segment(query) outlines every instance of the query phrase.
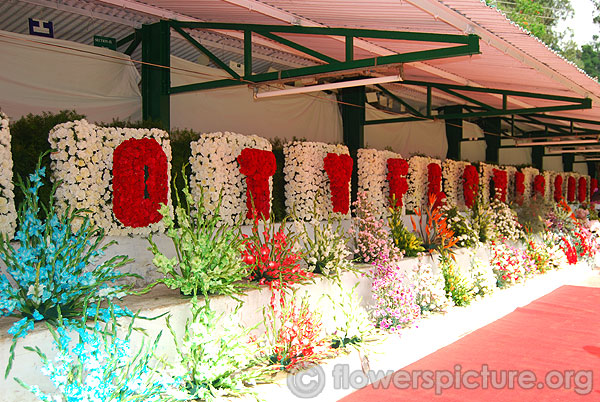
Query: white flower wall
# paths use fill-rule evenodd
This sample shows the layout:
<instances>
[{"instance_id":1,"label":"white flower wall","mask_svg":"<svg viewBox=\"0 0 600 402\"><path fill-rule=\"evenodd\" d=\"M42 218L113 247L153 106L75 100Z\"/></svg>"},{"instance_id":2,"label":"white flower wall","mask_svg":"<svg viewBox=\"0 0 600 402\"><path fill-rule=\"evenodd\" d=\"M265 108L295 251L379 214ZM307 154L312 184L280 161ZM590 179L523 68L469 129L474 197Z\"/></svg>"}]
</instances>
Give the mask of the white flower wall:
<instances>
[{"instance_id":1,"label":"white flower wall","mask_svg":"<svg viewBox=\"0 0 600 402\"><path fill-rule=\"evenodd\" d=\"M219 196L222 195L220 214L224 223L230 225L242 218L245 223L251 222L246 218L246 183L245 176L240 173L239 165L236 159L245 148L258 149L268 151L272 151L272 145L267 139L254 135L245 135L227 132L203 133L198 140L191 143L191 150L190 163L192 172L190 179L191 194L197 200L203 195L206 208L210 211L214 211L219 201ZM272 195L272 176L269 180L269 190Z\"/></svg>"},{"instance_id":2,"label":"white flower wall","mask_svg":"<svg viewBox=\"0 0 600 402\"><path fill-rule=\"evenodd\" d=\"M80 209L87 209L91 212L90 217L93 222L105 230L108 235L138 235L145 236L153 232L159 232L165 230L162 221L138 228L125 226L116 218L113 209L113 154L116 148L126 140L148 138L156 140L166 155L168 167L168 182L167 205L172 209L170 192L171 148L168 133L158 129L143 129L100 127L82 120L57 125L49 132L49 141L55 152L51 154L51 166L54 180L61 182L56 191L56 199L60 210L64 211L68 207Z\"/></svg>"},{"instance_id":3,"label":"white flower wall","mask_svg":"<svg viewBox=\"0 0 600 402\"><path fill-rule=\"evenodd\" d=\"M465 169L470 163L465 161L455 161L447 158L442 164L443 188L446 195L447 203L452 206L464 206L465 204L463 189L463 181L462 176Z\"/></svg>"},{"instance_id":4,"label":"white flower wall","mask_svg":"<svg viewBox=\"0 0 600 402\"><path fill-rule=\"evenodd\" d=\"M376 210L376 214L377 218L387 217L389 214L389 184L387 178L388 171L387 164L387 160L391 158L402 158L400 154L391 151L370 149L359 149L357 154L358 160L358 190L366 193L368 198L372 203Z\"/></svg>"},{"instance_id":5,"label":"white flower wall","mask_svg":"<svg viewBox=\"0 0 600 402\"><path fill-rule=\"evenodd\" d=\"M17 215L15 207L14 198L13 171L13 163L11 151L11 137L8 117L0 111L0 158L2 170L0 177L0 232L4 234L9 238L13 237L16 226L16 219Z\"/></svg>"},{"instance_id":6,"label":"white flower wall","mask_svg":"<svg viewBox=\"0 0 600 402\"><path fill-rule=\"evenodd\" d=\"M405 201L406 210L411 211L418 207L426 206L427 201L428 179L428 170L427 168L430 163L435 163L441 166L441 162L440 160L422 156L412 156L409 161L408 184L408 190L405 195L406 203Z\"/></svg>"},{"instance_id":7,"label":"white flower wall","mask_svg":"<svg viewBox=\"0 0 600 402\"><path fill-rule=\"evenodd\" d=\"M329 153L350 155L348 149L345 145L335 145L316 142L307 142L295 141L284 145L285 164L283 169L285 182L286 209L288 213L295 212L298 218L306 220L312 220L311 212L316 199L318 217L323 217L333 210L329 180L324 170L324 158ZM350 218L350 212L342 217Z\"/></svg>"}]
</instances>

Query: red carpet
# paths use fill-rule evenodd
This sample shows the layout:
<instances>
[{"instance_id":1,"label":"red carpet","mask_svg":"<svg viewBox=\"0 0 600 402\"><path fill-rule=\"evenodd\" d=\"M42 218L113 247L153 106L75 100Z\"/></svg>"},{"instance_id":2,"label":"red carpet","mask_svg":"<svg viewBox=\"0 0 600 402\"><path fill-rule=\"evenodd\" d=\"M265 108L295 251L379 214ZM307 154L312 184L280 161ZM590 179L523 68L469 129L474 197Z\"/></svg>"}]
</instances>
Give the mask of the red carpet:
<instances>
[{"instance_id":1,"label":"red carpet","mask_svg":"<svg viewBox=\"0 0 600 402\"><path fill-rule=\"evenodd\" d=\"M374 384L359 390L345 397L342 401L427 401L431 400L450 401L572 401L583 400L600 401L600 288L564 286L555 291L472 333ZM487 365L487 389L482 389L485 382L482 365ZM520 371L521 384L532 388L526 389L520 387L516 370ZM420 375L413 370L430 370L434 372ZM460 389L454 386L447 389L451 383L461 383ZM545 381L548 373L552 383L549 387ZM382 389L387 381L389 389ZM417 381L417 386L413 388L413 381ZM435 383L436 375L441 381ZM509 389L511 382L515 387ZM448 371L435 373L436 370Z\"/></svg>"}]
</instances>

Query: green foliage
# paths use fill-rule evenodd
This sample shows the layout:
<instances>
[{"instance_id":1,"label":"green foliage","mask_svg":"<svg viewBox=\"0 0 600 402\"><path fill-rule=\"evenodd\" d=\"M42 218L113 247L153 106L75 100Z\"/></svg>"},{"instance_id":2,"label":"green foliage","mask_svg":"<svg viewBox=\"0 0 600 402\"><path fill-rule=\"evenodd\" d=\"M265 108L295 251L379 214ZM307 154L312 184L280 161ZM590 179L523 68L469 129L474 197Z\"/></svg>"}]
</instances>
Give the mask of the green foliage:
<instances>
[{"instance_id":1,"label":"green foliage","mask_svg":"<svg viewBox=\"0 0 600 402\"><path fill-rule=\"evenodd\" d=\"M541 233L546 230L545 218L552 209L552 206L543 200L538 198L522 203L524 204L516 209L518 220L522 226L526 233L534 234Z\"/></svg>"},{"instance_id":2,"label":"green foliage","mask_svg":"<svg viewBox=\"0 0 600 402\"><path fill-rule=\"evenodd\" d=\"M596 78L600 77L600 42L598 42L599 37L594 34L593 41L587 44L581 46L580 57L582 65L583 70L589 75Z\"/></svg>"},{"instance_id":3,"label":"green foliage","mask_svg":"<svg viewBox=\"0 0 600 402\"><path fill-rule=\"evenodd\" d=\"M487 205L481 200L481 196L479 195L473 206L471 210L470 219L471 225L478 236L481 243L485 243L490 239L491 225L491 219L488 210Z\"/></svg>"},{"instance_id":4,"label":"green foliage","mask_svg":"<svg viewBox=\"0 0 600 402\"><path fill-rule=\"evenodd\" d=\"M357 295L358 282L353 288L347 291L340 286L338 286L334 295L326 294L334 309L333 314L333 327L330 331L332 336L331 346L335 349L345 349L354 348L358 350L364 350L367 342L373 341L375 336L375 328L372 323L366 310L361 306L362 298Z\"/></svg>"},{"instance_id":5,"label":"green foliage","mask_svg":"<svg viewBox=\"0 0 600 402\"><path fill-rule=\"evenodd\" d=\"M446 296L453 301L456 306L465 306L471 303L472 296L472 289L466 278L460 274L458 268L452 260L443 257L440 263L445 282L445 286Z\"/></svg>"},{"instance_id":6,"label":"green foliage","mask_svg":"<svg viewBox=\"0 0 600 402\"><path fill-rule=\"evenodd\" d=\"M388 219L388 224L390 228L390 234L394 245L398 249L404 252L404 256L409 257L416 257L420 252L424 252L425 250L422 245L422 241L413 233L406 228L401 218L402 214L401 208L390 208L390 215Z\"/></svg>"},{"instance_id":7,"label":"green foliage","mask_svg":"<svg viewBox=\"0 0 600 402\"><path fill-rule=\"evenodd\" d=\"M167 325L175 343L177 355L174 371L183 373L184 391L190 394L193 399L212 401L225 396L232 396L236 397L249 394L258 396L249 388L257 383L268 382L273 371L260 362L262 355L258 342L251 337L250 332L255 328L244 328L235 320L233 315L219 315L207 305L200 305L195 297L191 301L191 309L192 317L186 321L183 334L179 336L171 324L170 317L167 317Z\"/></svg>"},{"instance_id":8,"label":"green foliage","mask_svg":"<svg viewBox=\"0 0 600 402\"><path fill-rule=\"evenodd\" d=\"M176 257L168 258L159 251L151 236L149 237L150 249L154 255L153 262L165 277L159 280L171 288L180 289L183 294L187 295L200 293L205 296L212 294L234 295L242 292L246 285L239 282L248 276L248 270L241 260L242 242L239 225L232 226L222 225L219 211L220 203L212 215L205 209L203 196L198 200L194 200L189 191L186 179L183 191L186 201L184 205L178 198L175 210L176 221L171 217L169 209L162 203L160 211L167 230L167 236L172 239L176 252Z\"/></svg>"},{"instance_id":9,"label":"green foliage","mask_svg":"<svg viewBox=\"0 0 600 402\"><path fill-rule=\"evenodd\" d=\"M15 121L10 123L11 137L11 149L13 157L13 173L14 177L26 177L34 172L37 162L39 156L50 151L50 145L48 139L48 133L56 125L70 121L83 119L85 116L72 111L65 110L57 113L44 112L39 115L28 114ZM48 205L50 194L52 187L51 178L48 174L43 180L43 185L39 192L40 202L41 205ZM15 205L20 205L23 201L23 194L17 192L15 195ZM42 160L42 167L49 171L50 169L50 159L47 157Z\"/></svg>"},{"instance_id":10,"label":"green foliage","mask_svg":"<svg viewBox=\"0 0 600 402\"><path fill-rule=\"evenodd\" d=\"M480 235L479 231L474 228L471 219L471 211L461 211L455 206L447 206L442 208L449 226L457 240L457 247L473 247L479 244Z\"/></svg>"}]
</instances>

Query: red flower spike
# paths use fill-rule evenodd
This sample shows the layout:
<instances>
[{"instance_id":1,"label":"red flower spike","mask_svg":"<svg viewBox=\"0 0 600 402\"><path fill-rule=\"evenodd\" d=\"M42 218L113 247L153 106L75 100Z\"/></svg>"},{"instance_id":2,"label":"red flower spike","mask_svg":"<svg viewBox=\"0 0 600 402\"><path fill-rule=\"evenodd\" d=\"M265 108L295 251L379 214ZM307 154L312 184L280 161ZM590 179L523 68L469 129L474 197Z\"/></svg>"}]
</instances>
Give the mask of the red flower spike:
<instances>
[{"instance_id":1,"label":"red flower spike","mask_svg":"<svg viewBox=\"0 0 600 402\"><path fill-rule=\"evenodd\" d=\"M113 211L116 217L123 225L131 227L145 227L162 219L162 215L158 212L161 203L167 204L169 187L168 178L168 164L167 157L162 148L156 140L151 138L143 138L141 139L129 139L120 144L113 153Z\"/></svg>"},{"instance_id":2,"label":"red flower spike","mask_svg":"<svg viewBox=\"0 0 600 402\"><path fill-rule=\"evenodd\" d=\"M270 201L269 178L274 175L276 168L276 162L274 154L270 151L249 148L245 148L237 158L240 168L240 173L246 176L246 185L247 183L246 198L247 212L246 217L249 219L268 218L270 214Z\"/></svg>"},{"instance_id":3,"label":"red flower spike","mask_svg":"<svg viewBox=\"0 0 600 402\"><path fill-rule=\"evenodd\" d=\"M348 155L344 154L340 155L333 153L328 153L324 160L324 169L329 179L331 194L331 199L333 206L333 212L347 214L349 210L350 200L349 186L353 165L353 159Z\"/></svg>"}]
</instances>

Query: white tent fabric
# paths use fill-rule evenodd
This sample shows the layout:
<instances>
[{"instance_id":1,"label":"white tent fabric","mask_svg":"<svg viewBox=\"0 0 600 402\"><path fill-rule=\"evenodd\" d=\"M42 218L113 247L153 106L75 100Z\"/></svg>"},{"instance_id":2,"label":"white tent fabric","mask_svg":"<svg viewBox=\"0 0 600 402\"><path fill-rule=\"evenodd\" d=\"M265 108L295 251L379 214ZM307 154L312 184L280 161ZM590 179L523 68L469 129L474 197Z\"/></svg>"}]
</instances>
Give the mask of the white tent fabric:
<instances>
[{"instance_id":1,"label":"white tent fabric","mask_svg":"<svg viewBox=\"0 0 600 402\"><path fill-rule=\"evenodd\" d=\"M562 156L558 155L559 156L544 156L543 159L543 170L548 170L557 172L561 172L563 171L563 167ZM587 174L587 166L586 169L586 173L584 174Z\"/></svg>"},{"instance_id":2,"label":"white tent fabric","mask_svg":"<svg viewBox=\"0 0 600 402\"><path fill-rule=\"evenodd\" d=\"M389 146L395 152L399 153L406 158L411 156L411 154L423 154L435 158L444 159L447 152L447 141L445 131L445 123L442 121L420 121L400 123L393 123L365 126L365 148L373 148L382 150ZM368 105L366 111L366 119L369 120L392 118L397 116L374 108Z\"/></svg>"},{"instance_id":3,"label":"white tent fabric","mask_svg":"<svg viewBox=\"0 0 600 402\"><path fill-rule=\"evenodd\" d=\"M341 116L335 97L321 92L312 94L293 95L254 100L252 90L245 85L223 89L219 89L177 94L171 95L171 128L186 128L201 132L229 131L248 135L253 134L268 138L278 138L291 140L293 137L329 143L342 143L343 137ZM228 76L222 70L214 69L171 56L171 86L177 86L207 81Z\"/></svg>"},{"instance_id":4,"label":"white tent fabric","mask_svg":"<svg viewBox=\"0 0 600 402\"><path fill-rule=\"evenodd\" d=\"M0 30L0 108L13 120L29 113L36 114L45 111L55 112L67 109L86 115L89 121L110 122L113 118L137 120L141 119L141 96L138 86L139 74L128 56L108 49L90 46L68 41L12 33Z\"/></svg>"},{"instance_id":5,"label":"white tent fabric","mask_svg":"<svg viewBox=\"0 0 600 402\"><path fill-rule=\"evenodd\" d=\"M470 162L480 162L485 161L486 142L481 140L479 141L463 141L461 144L461 159ZM474 138L483 139L484 137L483 130L476 124L465 121L463 121L463 139L469 139Z\"/></svg>"}]
</instances>

